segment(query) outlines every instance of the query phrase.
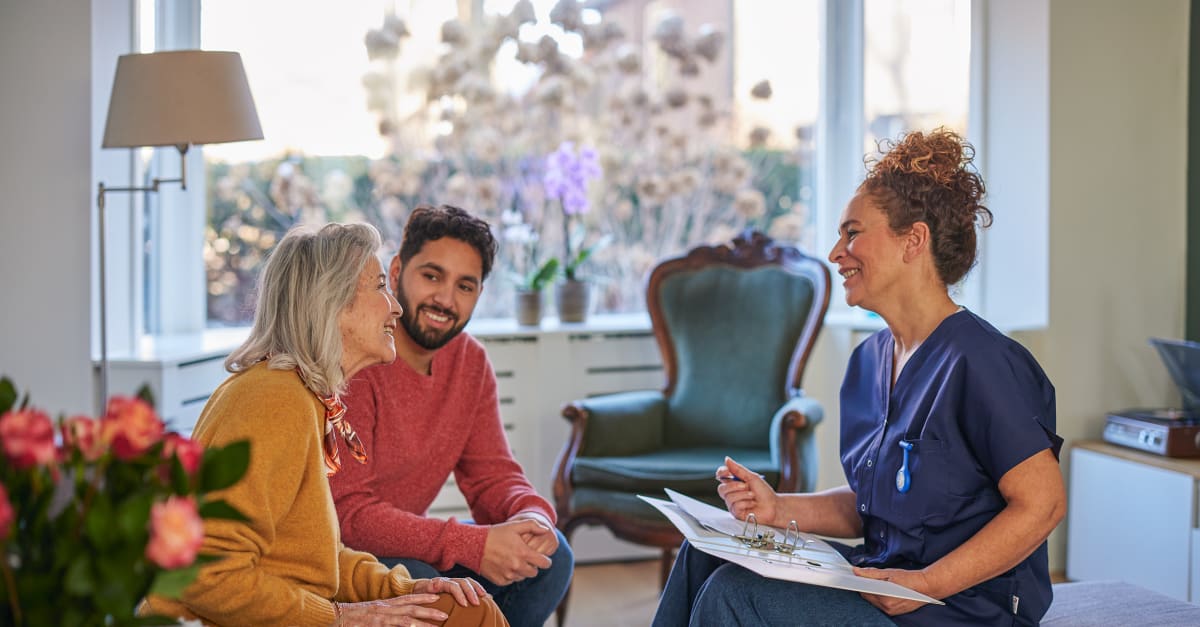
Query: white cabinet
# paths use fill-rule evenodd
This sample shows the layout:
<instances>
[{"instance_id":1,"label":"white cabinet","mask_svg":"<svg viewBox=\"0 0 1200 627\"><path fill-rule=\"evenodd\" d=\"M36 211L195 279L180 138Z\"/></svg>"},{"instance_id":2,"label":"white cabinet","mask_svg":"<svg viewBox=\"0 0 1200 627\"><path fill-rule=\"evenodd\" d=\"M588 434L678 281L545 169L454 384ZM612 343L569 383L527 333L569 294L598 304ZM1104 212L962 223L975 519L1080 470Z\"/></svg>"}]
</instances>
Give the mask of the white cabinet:
<instances>
[{"instance_id":1,"label":"white cabinet","mask_svg":"<svg viewBox=\"0 0 1200 627\"><path fill-rule=\"evenodd\" d=\"M224 359L246 337L247 329L226 329L197 334L146 338L133 355L114 355L109 362L110 395L132 395L144 385L148 385L155 399L157 410L169 429L186 435L190 434L206 402L215 389L228 375L224 368Z\"/></svg>"},{"instance_id":2,"label":"white cabinet","mask_svg":"<svg viewBox=\"0 0 1200 627\"><path fill-rule=\"evenodd\" d=\"M563 405L571 401L614 392L664 388L665 381L657 345L646 314L597 317L585 324L558 324L552 320L544 322L540 329L517 327L513 321L482 321L467 328L484 345L497 376L501 417L516 458L539 493L552 503L552 475L554 463L568 436L570 426L560 413ZM578 562L659 556L658 550L619 541L602 527L581 527L572 536L572 547ZM470 515L464 511L443 510L436 515ZM448 492L457 490L448 484L438 499L439 504Z\"/></svg>"},{"instance_id":3,"label":"white cabinet","mask_svg":"<svg viewBox=\"0 0 1200 627\"><path fill-rule=\"evenodd\" d=\"M1200 603L1200 531L1197 527L1197 490L1200 479L1200 461L1166 458L1101 442L1088 441L1075 444L1071 449L1066 576L1071 580L1118 580L1141 586L1181 600Z\"/></svg>"}]
</instances>

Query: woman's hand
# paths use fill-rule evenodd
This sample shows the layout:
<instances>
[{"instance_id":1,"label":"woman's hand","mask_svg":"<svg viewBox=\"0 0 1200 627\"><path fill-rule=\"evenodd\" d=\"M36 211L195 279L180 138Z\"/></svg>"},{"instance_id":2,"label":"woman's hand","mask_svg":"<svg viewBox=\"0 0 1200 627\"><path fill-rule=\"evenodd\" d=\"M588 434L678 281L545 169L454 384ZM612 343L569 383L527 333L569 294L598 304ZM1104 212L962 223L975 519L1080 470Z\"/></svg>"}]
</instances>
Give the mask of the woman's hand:
<instances>
[{"instance_id":1,"label":"woman's hand","mask_svg":"<svg viewBox=\"0 0 1200 627\"><path fill-rule=\"evenodd\" d=\"M424 627L436 627L448 618L447 614L435 608L423 607L438 600L438 594L415 593L381 600L353 603L337 603L338 616L334 623L334 627L381 626Z\"/></svg>"},{"instance_id":2,"label":"woman's hand","mask_svg":"<svg viewBox=\"0 0 1200 627\"><path fill-rule=\"evenodd\" d=\"M879 580L889 581L918 592L931 596L930 584L924 572L919 570L860 568L854 567L854 574L862 577ZM861 593L862 597L871 604L889 616L896 616L914 611L927 604L919 601L865 593Z\"/></svg>"},{"instance_id":3,"label":"woman's hand","mask_svg":"<svg viewBox=\"0 0 1200 627\"><path fill-rule=\"evenodd\" d=\"M489 595L478 582L471 578L457 578L438 577L430 579L419 579L414 581L413 594L433 593L431 594L446 593L451 595L460 606L475 605L479 605L481 598L485 598Z\"/></svg>"},{"instance_id":4,"label":"woman's hand","mask_svg":"<svg viewBox=\"0 0 1200 627\"><path fill-rule=\"evenodd\" d=\"M754 512L757 523L775 526L786 526L777 524L776 518L780 514L779 497L772 487L759 475L739 464L727 456L724 464L717 469L716 477L720 484L717 490L731 514L738 520L745 520L748 514Z\"/></svg>"}]
</instances>

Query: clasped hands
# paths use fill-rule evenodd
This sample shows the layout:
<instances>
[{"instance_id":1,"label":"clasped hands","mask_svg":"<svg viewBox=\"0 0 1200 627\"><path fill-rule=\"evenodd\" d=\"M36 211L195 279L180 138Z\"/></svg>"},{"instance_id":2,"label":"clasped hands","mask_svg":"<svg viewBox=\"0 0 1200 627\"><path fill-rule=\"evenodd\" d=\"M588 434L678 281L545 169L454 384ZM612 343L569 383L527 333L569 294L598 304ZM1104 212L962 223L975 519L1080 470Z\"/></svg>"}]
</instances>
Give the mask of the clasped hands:
<instances>
[{"instance_id":1,"label":"clasped hands","mask_svg":"<svg viewBox=\"0 0 1200 627\"><path fill-rule=\"evenodd\" d=\"M550 557L558 550L558 538L554 529L543 516L530 513L521 513L504 522L490 526L485 546L479 574L497 585L508 585L536 575L540 569L548 569L552 563Z\"/></svg>"},{"instance_id":2,"label":"clasped hands","mask_svg":"<svg viewBox=\"0 0 1200 627\"><path fill-rule=\"evenodd\" d=\"M716 490L730 512L736 519L745 521L749 513L754 513L757 522L776 527L786 527L786 523L780 524L781 513L780 496L761 476L726 456L725 463L716 470L715 476L720 484ZM923 571L916 570L864 568L854 567L854 572L857 576L873 579L891 581L907 588L926 594L930 594L930 586ZM906 599L862 593L863 598L889 616L904 614L922 607L924 603Z\"/></svg>"}]
</instances>

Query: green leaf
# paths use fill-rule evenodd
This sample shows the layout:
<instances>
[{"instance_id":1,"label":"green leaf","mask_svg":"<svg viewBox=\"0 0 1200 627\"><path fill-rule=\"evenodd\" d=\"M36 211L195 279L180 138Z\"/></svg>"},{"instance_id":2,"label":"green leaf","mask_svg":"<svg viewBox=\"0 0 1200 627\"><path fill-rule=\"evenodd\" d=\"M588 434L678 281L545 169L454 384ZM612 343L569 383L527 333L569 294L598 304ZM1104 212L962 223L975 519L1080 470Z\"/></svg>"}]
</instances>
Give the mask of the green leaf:
<instances>
[{"instance_id":1,"label":"green leaf","mask_svg":"<svg viewBox=\"0 0 1200 627\"><path fill-rule=\"evenodd\" d=\"M16 402L17 396L17 392L14 383L7 376L0 379L0 415L8 412L13 407Z\"/></svg>"},{"instance_id":2,"label":"green leaf","mask_svg":"<svg viewBox=\"0 0 1200 627\"><path fill-rule=\"evenodd\" d=\"M551 258L541 265L538 269L529 279L526 286L530 291L541 291L552 281L558 270L559 262L558 258Z\"/></svg>"},{"instance_id":3,"label":"green leaf","mask_svg":"<svg viewBox=\"0 0 1200 627\"><path fill-rule=\"evenodd\" d=\"M149 592L169 599L175 599L179 597L187 586L191 584L197 576L200 568L199 564L194 564L190 566L178 569L160 571L153 580Z\"/></svg>"},{"instance_id":4,"label":"green leaf","mask_svg":"<svg viewBox=\"0 0 1200 627\"><path fill-rule=\"evenodd\" d=\"M246 521L250 519L224 500L217 500L215 501L207 502L199 507L199 515L203 518L223 519L239 521Z\"/></svg>"},{"instance_id":5,"label":"green leaf","mask_svg":"<svg viewBox=\"0 0 1200 627\"><path fill-rule=\"evenodd\" d=\"M80 553L75 556L66 572L64 580L64 588L68 593L80 596L90 595L94 591L90 556L85 553Z\"/></svg>"},{"instance_id":6,"label":"green leaf","mask_svg":"<svg viewBox=\"0 0 1200 627\"><path fill-rule=\"evenodd\" d=\"M152 390L148 383L143 383L138 389L136 393L136 397L141 400L142 400L157 410L157 407L153 391Z\"/></svg>"},{"instance_id":7,"label":"green leaf","mask_svg":"<svg viewBox=\"0 0 1200 627\"><path fill-rule=\"evenodd\" d=\"M200 470L200 490L205 492L223 489L233 485L244 475L248 467L250 452L250 444L248 440L242 440L220 448L210 448L205 451Z\"/></svg>"},{"instance_id":8,"label":"green leaf","mask_svg":"<svg viewBox=\"0 0 1200 627\"><path fill-rule=\"evenodd\" d=\"M183 496L190 493L190 489L191 479L177 456L173 456L170 462L170 486L174 494Z\"/></svg>"},{"instance_id":9,"label":"green leaf","mask_svg":"<svg viewBox=\"0 0 1200 627\"><path fill-rule=\"evenodd\" d=\"M144 578L146 573L135 566L142 557L145 545L141 547L122 547L122 550L95 556L97 562L99 577L96 581L96 592L91 596L100 611L118 617L131 615L147 584Z\"/></svg>"},{"instance_id":10,"label":"green leaf","mask_svg":"<svg viewBox=\"0 0 1200 627\"><path fill-rule=\"evenodd\" d=\"M97 549L103 551L113 545L117 539L116 526L111 523L114 513L111 503L101 495L93 500L85 520L85 528L87 536L91 539Z\"/></svg>"},{"instance_id":11,"label":"green leaf","mask_svg":"<svg viewBox=\"0 0 1200 627\"><path fill-rule=\"evenodd\" d=\"M136 541L146 537L148 533L147 528L154 497L153 493L145 493L132 496L123 503L119 505L117 513L117 524L124 538Z\"/></svg>"}]
</instances>

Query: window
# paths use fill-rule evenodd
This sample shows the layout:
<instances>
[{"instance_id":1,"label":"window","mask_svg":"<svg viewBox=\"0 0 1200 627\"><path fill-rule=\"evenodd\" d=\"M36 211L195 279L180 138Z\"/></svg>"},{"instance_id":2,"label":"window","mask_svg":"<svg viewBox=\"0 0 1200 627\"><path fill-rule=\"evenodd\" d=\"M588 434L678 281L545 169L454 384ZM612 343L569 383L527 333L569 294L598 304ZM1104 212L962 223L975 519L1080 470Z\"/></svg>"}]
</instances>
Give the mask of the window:
<instances>
[{"instance_id":1,"label":"window","mask_svg":"<svg viewBox=\"0 0 1200 627\"><path fill-rule=\"evenodd\" d=\"M957 0L864 0L864 52L863 95L865 119L864 151L873 151L879 139L895 137L906 130L945 126L966 133L969 98L971 16L970 3Z\"/></svg>"},{"instance_id":2,"label":"window","mask_svg":"<svg viewBox=\"0 0 1200 627\"><path fill-rule=\"evenodd\" d=\"M797 2L648 0L603 3L571 16L551 1L484 0L479 15L459 14L461 3L414 0L397 16L390 1L330 2L203 0L198 14L201 48L241 51L267 137L263 142L206 146L205 290L208 326L244 325L252 318L254 281L265 255L288 227L299 222L366 220L380 228L388 255L397 249L406 215L417 202L457 203L489 219L501 242L500 260L476 313L482 317L511 315L516 278L562 248L562 211L541 190L540 162L565 139L597 149L605 178L589 187L593 208L578 222L586 242L609 238L587 271L602 288L599 313L641 310L644 275L657 260L697 244L726 240L743 227L756 227L823 257L832 239L830 226L861 176L863 148L911 127L966 126L971 34L970 4L951 0L810 0ZM536 22L518 26L498 20L518 6L532 6ZM615 24L625 36L598 47L612 31ZM847 63L852 71L830 71Z\"/></svg>"}]
</instances>

